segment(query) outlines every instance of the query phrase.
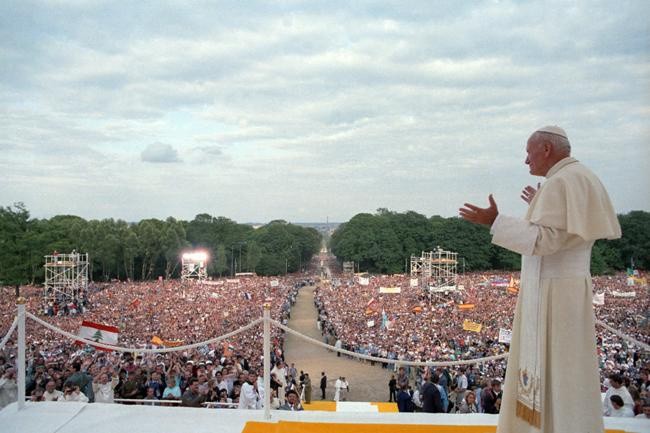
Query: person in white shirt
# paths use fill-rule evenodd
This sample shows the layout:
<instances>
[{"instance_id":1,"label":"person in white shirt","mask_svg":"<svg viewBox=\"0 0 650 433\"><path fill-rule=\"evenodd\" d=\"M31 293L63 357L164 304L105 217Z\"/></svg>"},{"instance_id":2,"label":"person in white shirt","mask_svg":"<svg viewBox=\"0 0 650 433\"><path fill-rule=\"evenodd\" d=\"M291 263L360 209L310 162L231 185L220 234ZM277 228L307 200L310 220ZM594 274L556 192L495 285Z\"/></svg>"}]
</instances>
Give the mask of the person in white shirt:
<instances>
[{"instance_id":1,"label":"person in white shirt","mask_svg":"<svg viewBox=\"0 0 650 433\"><path fill-rule=\"evenodd\" d=\"M258 409L260 402L260 396L257 387L257 375L253 372L249 373L247 381L242 385L239 398L239 409Z\"/></svg>"},{"instance_id":2,"label":"person in white shirt","mask_svg":"<svg viewBox=\"0 0 650 433\"><path fill-rule=\"evenodd\" d=\"M63 396L63 392L59 390L56 389L56 385L55 381L51 380L47 382L45 391L43 394L43 401L56 401L61 397Z\"/></svg>"},{"instance_id":3,"label":"person in white shirt","mask_svg":"<svg viewBox=\"0 0 650 433\"><path fill-rule=\"evenodd\" d=\"M340 399L340 395L341 389L343 386L343 384L342 377L340 377L336 380L335 385L335 390L334 401L338 402Z\"/></svg>"},{"instance_id":4,"label":"person in white shirt","mask_svg":"<svg viewBox=\"0 0 650 433\"><path fill-rule=\"evenodd\" d=\"M107 373L103 373L99 375L98 381L93 381L92 385L95 396L95 402L102 403L114 403L114 390L119 382L119 378L114 376L110 382Z\"/></svg>"},{"instance_id":5,"label":"person in white shirt","mask_svg":"<svg viewBox=\"0 0 650 433\"><path fill-rule=\"evenodd\" d=\"M59 397L58 401L71 402L79 402L88 403L89 399L83 392L81 392L78 386L70 385L66 385L63 396Z\"/></svg>"},{"instance_id":6,"label":"person in white shirt","mask_svg":"<svg viewBox=\"0 0 650 433\"><path fill-rule=\"evenodd\" d=\"M624 406L631 408L634 406L634 402L628 390L623 384L623 378L618 374L612 374L609 378L610 386L605 395L603 402L603 414L606 416L612 416L614 408L611 401L611 396L617 395L621 397Z\"/></svg>"},{"instance_id":7,"label":"person in white shirt","mask_svg":"<svg viewBox=\"0 0 650 433\"><path fill-rule=\"evenodd\" d=\"M610 401L612 408L609 417L634 417L634 413L632 408L624 404L623 399L618 395L613 395L610 397Z\"/></svg>"}]
</instances>

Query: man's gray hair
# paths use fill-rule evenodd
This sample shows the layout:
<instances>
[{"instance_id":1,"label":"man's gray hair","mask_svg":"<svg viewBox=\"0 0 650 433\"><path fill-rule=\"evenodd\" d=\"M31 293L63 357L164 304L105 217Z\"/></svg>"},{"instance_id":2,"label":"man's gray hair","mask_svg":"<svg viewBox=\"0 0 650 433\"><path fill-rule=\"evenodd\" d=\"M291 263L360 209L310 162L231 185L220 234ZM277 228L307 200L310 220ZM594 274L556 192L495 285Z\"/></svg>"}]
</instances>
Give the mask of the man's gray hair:
<instances>
[{"instance_id":1,"label":"man's gray hair","mask_svg":"<svg viewBox=\"0 0 650 433\"><path fill-rule=\"evenodd\" d=\"M536 131L534 134L537 138L543 141L551 144L555 150L561 153L565 153L568 157L571 152L571 146L569 140L566 138L556 134L540 131Z\"/></svg>"}]
</instances>

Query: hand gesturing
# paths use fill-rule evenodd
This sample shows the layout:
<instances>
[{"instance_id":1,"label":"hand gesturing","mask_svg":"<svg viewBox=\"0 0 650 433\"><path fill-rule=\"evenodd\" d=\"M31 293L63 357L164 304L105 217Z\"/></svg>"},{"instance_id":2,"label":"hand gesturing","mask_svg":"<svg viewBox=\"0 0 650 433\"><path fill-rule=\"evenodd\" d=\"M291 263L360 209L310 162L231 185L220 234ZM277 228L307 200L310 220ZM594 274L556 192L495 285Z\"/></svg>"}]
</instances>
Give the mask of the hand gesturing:
<instances>
[{"instance_id":1,"label":"hand gesturing","mask_svg":"<svg viewBox=\"0 0 650 433\"><path fill-rule=\"evenodd\" d=\"M497 205L491 193L488 198L490 206L486 208L481 208L465 202L464 207L459 209L459 215L464 219L471 222L491 226L498 215L498 210Z\"/></svg>"},{"instance_id":2,"label":"hand gesturing","mask_svg":"<svg viewBox=\"0 0 650 433\"><path fill-rule=\"evenodd\" d=\"M536 193L539 189L541 185L542 184L538 183L536 188L532 186L528 185L522 190L521 197L526 203L530 204L534 197Z\"/></svg>"}]
</instances>

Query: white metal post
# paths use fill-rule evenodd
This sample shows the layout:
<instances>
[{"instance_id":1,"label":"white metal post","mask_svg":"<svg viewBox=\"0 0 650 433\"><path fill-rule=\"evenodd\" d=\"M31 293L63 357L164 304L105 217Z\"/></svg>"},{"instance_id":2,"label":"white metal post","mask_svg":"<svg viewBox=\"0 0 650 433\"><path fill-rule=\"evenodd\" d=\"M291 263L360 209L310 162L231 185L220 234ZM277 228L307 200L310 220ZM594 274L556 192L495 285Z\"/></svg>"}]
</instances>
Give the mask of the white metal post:
<instances>
[{"instance_id":1,"label":"white metal post","mask_svg":"<svg viewBox=\"0 0 650 433\"><path fill-rule=\"evenodd\" d=\"M271 306L269 302L263 304L263 330L264 334L263 337L263 348L264 352L263 357L264 376L263 380L264 386L264 420L271 420L270 407L271 396L270 381L270 353L271 349L270 344L270 308Z\"/></svg>"},{"instance_id":2,"label":"white metal post","mask_svg":"<svg viewBox=\"0 0 650 433\"><path fill-rule=\"evenodd\" d=\"M19 411L25 407L26 382L26 368L25 355L26 351L25 336L25 306L26 300L23 296L16 299L17 306L18 322L17 329L18 327L18 348L17 371L17 402Z\"/></svg>"}]
</instances>

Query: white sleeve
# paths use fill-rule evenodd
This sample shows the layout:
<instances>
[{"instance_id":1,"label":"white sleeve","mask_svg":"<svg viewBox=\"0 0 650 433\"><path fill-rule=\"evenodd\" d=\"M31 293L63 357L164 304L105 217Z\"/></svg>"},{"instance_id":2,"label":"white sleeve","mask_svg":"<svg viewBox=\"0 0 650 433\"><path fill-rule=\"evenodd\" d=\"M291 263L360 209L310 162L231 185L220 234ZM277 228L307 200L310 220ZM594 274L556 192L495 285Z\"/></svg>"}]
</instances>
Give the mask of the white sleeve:
<instances>
[{"instance_id":1,"label":"white sleeve","mask_svg":"<svg viewBox=\"0 0 650 433\"><path fill-rule=\"evenodd\" d=\"M493 236L492 243L525 256L542 256L552 254L562 249L574 247L585 241L579 236L574 234L570 234L566 231L534 224L522 219L499 214L491 227L490 232Z\"/></svg>"}]
</instances>

